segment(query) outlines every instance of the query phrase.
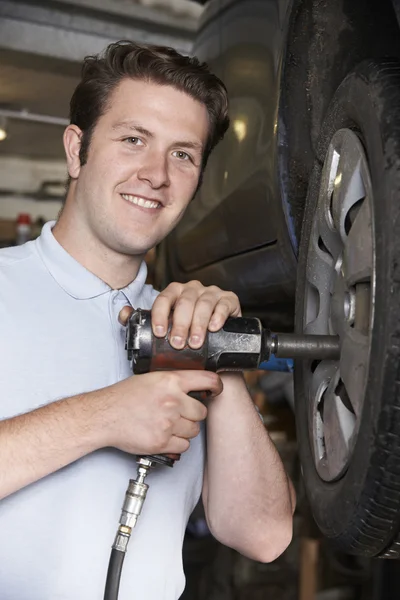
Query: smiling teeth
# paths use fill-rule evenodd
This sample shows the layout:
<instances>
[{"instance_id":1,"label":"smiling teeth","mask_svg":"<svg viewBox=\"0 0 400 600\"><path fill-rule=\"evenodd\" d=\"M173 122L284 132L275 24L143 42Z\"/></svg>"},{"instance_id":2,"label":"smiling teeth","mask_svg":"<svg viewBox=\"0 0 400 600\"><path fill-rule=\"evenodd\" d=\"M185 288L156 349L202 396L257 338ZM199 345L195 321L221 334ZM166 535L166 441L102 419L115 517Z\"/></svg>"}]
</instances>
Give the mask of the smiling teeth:
<instances>
[{"instance_id":1,"label":"smiling teeth","mask_svg":"<svg viewBox=\"0 0 400 600\"><path fill-rule=\"evenodd\" d=\"M161 205L160 204L159 202L154 201L146 200L138 196L135 196L127 194L121 194L122 197L128 201L139 206L147 208L156 208Z\"/></svg>"}]
</instances>

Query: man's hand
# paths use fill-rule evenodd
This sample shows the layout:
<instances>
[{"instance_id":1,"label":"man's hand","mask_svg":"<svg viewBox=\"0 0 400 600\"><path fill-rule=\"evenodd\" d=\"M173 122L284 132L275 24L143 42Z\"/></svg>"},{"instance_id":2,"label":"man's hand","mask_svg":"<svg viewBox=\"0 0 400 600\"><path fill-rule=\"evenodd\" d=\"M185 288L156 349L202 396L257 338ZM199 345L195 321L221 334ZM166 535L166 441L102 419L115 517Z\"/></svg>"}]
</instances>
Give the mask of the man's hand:
<instances>
[{"instance_id":1,"label":"man's hand","mask_svg":"<svg viewBox=\"0 0 400 600\"><path fill-rule=\"evenodd\" d=\"M96 450L106 447L115 447L132 454L180 454L189 448L190 440L199 433L200 423L206 416L207 410L203 404L187 395L192 391L210 390L212 395L220 394L223 385L217 374L203 371L188 371L182 372L156 372L133 376L108 387L53 402L27 413L8 419L0 420L0 459L8 467L0 472L0 499Z\"/></svg>"},{"instance_id":2,"label":"man's hand","mask_svg":"<svg viewBox=\"0 0 400 600\"><path fill-rule=\"evenodd\" d=\"M227 318L241 316L241 310L238 297L232 292L224 291L215 286L206 287L196 280L185 284L177 283L172 283L161 292L155 301L152 310L152 324L154 335L161 337L166 336L169 318L172 311L172 326L169 338L171 345L177 349L183 348L187 342L193 348L198 348L203 344L207 331L217 331L222 328Z\"/></svg>"},{"instance_id":3,"label":"man's hand","mask_svg":"<svg viewBox=\"0 0 400 600\"><path fill-rule=\"evenodd\" d=\"M189 371L154 372L131 377L93 394L101 394L100 402L105 401L104 412L105 416L103 445L112 446L133 454L179 454L187 450L190 444L189 440L197 436L200 430L200 422L206 418L207 410L202 403L188 395L189 392L209 390L214 397L222 392L222 382L217 374L205 371Z\"/></svg>"}]
</instances>

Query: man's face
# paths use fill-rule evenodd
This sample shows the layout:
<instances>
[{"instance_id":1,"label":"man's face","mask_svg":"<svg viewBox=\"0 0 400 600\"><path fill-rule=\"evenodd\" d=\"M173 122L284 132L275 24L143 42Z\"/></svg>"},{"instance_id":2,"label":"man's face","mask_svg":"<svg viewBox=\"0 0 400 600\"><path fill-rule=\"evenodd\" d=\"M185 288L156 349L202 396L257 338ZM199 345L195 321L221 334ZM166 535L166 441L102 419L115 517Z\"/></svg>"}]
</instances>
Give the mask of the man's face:
<instances>
[{"instance_id":1,"label":"man's face","mask_svg":"<svg viewBox=\"0 0 400 600\"><path fill-rule=\"evenodd\" d=\"M172 87L125 78L111 95L108 108L96 125L91 140L86 165L70 169L70 174L76 181L72 209L79 220L80 230L93 241L122 254L142 254L162 240L180 220L197 187L201 168L202 156L208 134L209 126L207 111L204 105Z\"/></svg>"}]
</instances>

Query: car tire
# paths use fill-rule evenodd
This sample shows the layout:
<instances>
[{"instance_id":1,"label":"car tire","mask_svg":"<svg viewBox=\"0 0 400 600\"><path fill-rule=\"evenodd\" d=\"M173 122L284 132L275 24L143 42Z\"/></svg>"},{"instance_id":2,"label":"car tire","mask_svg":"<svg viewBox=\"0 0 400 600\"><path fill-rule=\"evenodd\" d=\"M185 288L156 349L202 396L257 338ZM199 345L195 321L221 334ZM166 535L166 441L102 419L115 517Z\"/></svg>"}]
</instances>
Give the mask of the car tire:
<instances>
[{"instance_id":1,"label":"car tire","mask_svg":"<svg viewBox=\"0 0 400 600\"><path fill-rule=\"evenodd\" d=\"M344 79L333 97L321 130L314 168L310 180L304 215L297 274L295 329L297 333L337 334L341 341L340 361L319 361L299 360L295 362L295 401L297 436L305 488L315 520L322 533L345 552L363 556L400 557L399 529L400 523L400 235L400 62L389 60L363 62Z\"/></svg>"}]
</instances>

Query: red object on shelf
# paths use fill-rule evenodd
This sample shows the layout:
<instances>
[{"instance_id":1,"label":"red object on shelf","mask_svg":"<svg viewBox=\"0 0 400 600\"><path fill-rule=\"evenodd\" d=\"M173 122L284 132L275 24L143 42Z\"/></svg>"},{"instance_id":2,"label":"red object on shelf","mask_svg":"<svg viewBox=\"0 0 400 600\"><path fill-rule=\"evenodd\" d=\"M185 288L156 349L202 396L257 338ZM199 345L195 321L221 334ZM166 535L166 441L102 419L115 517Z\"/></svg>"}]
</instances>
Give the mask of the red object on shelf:
<instances>
[{"instance_id":1,"label":"red object on shelf","mask_svg":"<svg viewBox=\"0 0 400 600\"><path fill-rule=\"evenodd\" d=\"M16 244L19 245L23 244L31 240L32 235L31 222L31 215L27 213L20 213L17 218L16 227Z\"/></svg>"},{"instance_id":2,"label":"red object on shelf","mask_svg":"<svg viewBox=\"0 0 400 600\"><path fill-rule=\"evenodd\" d=\"M31 225L31 215L27 213L20 213L17 218L17 223L18 225L22 224Z\"/></svg>"}]
</instances>

